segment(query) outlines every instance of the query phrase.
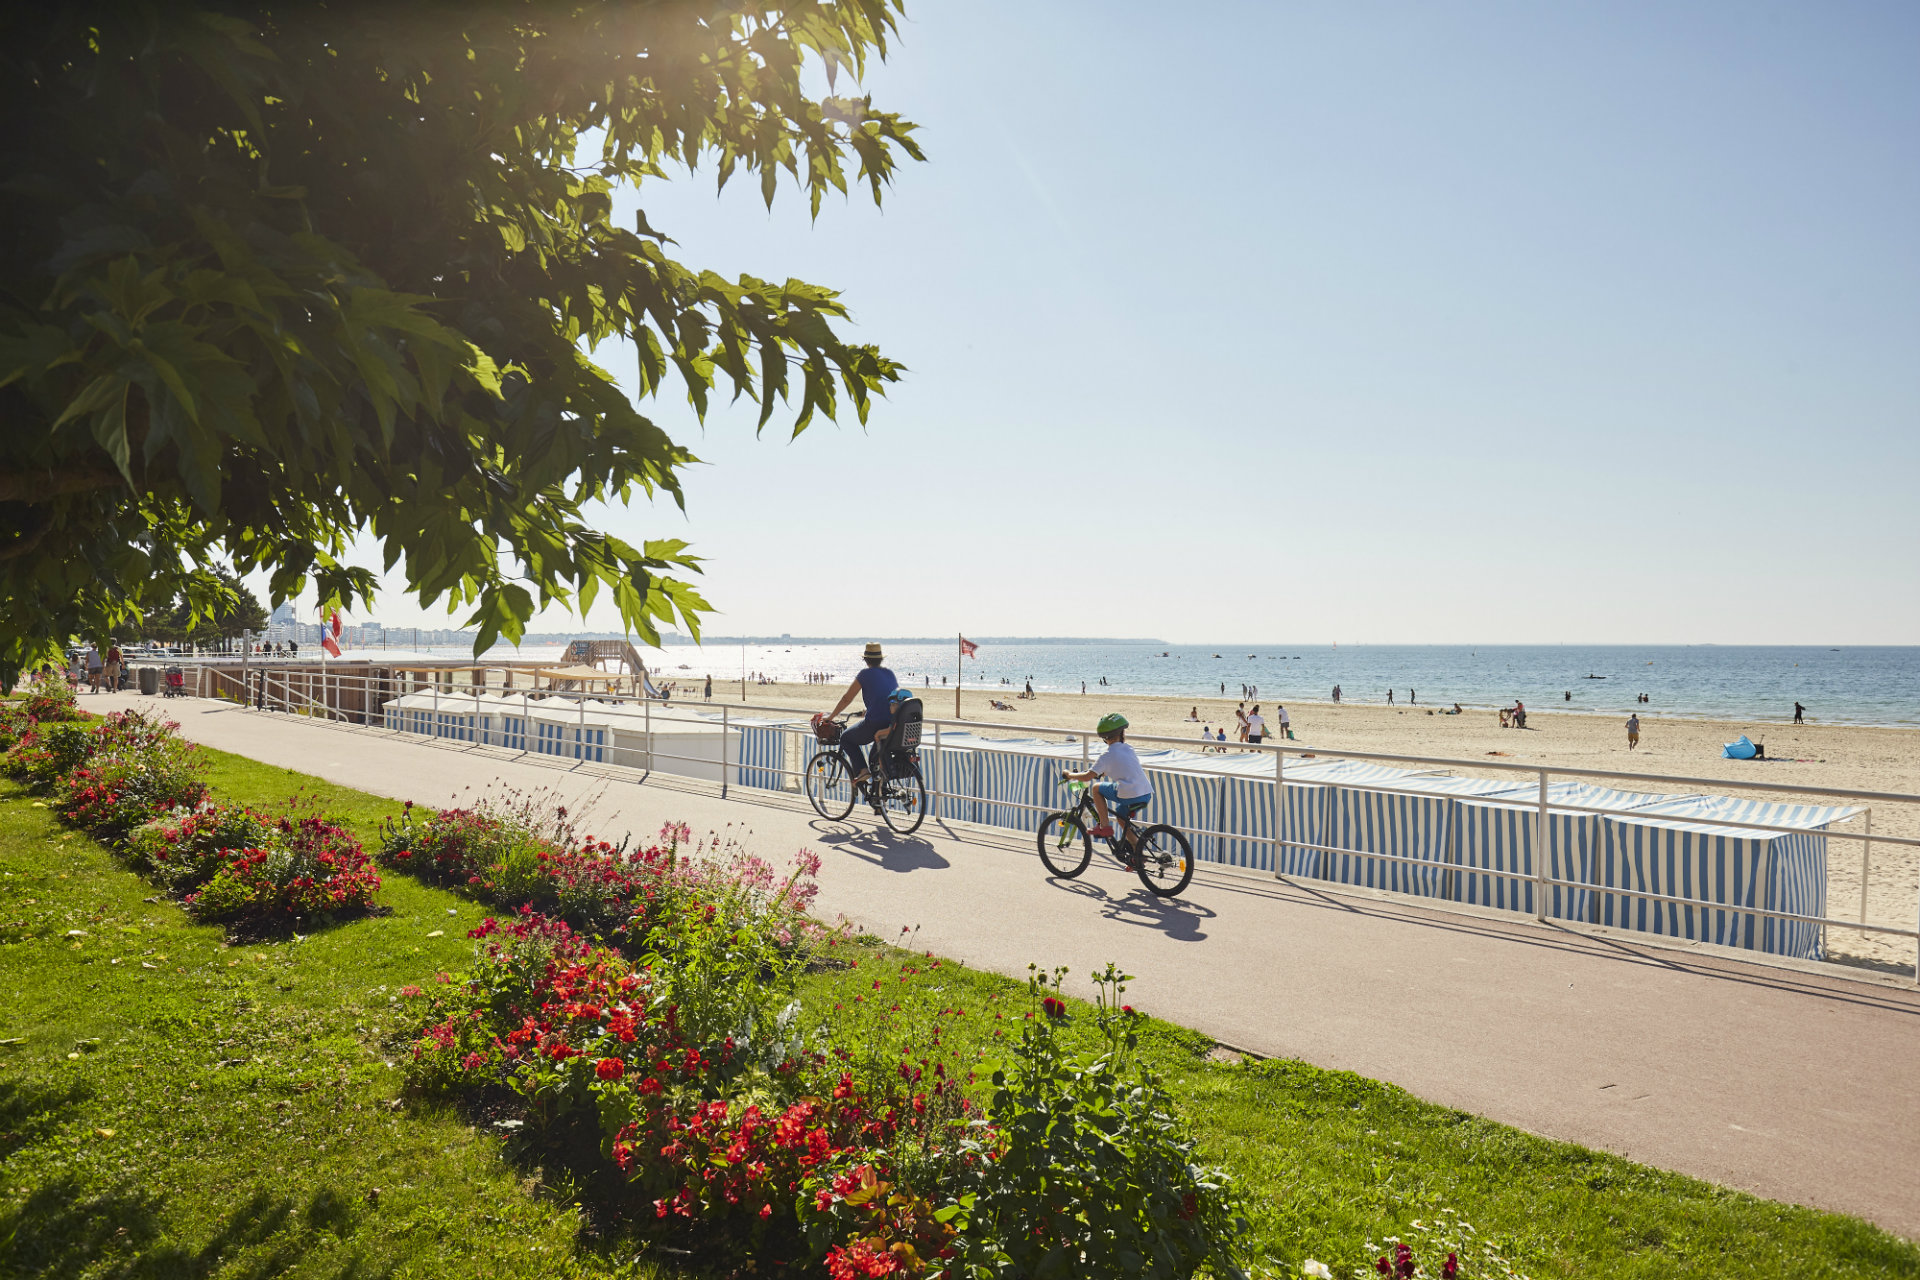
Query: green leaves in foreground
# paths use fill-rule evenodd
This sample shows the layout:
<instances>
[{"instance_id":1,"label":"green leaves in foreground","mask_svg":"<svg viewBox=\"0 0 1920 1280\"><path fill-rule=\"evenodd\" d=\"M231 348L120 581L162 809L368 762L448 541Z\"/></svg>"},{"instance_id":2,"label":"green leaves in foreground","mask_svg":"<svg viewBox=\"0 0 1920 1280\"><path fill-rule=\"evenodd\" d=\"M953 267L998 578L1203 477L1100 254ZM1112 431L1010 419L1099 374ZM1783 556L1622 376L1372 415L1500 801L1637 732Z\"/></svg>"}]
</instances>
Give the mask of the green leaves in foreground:
<instances>
[{"instance_id":1,"label":"green leaves in foreground","mask_svg":"<svg viewBox=\"0 0 1920 1280\"><path fill-rule=\"evenodd\" d=\"M104 2L22 7L0 20L1 206L9 232L0 262L0 679L75 632L104 636L179 596L204 617L233 604L212 566L268 571L276 599L316 584L322 600L369 600L373 575L339 562L351 537L367 529L422 602L467 608L482 645L518 636L534 610L560 600L584 607L609 590L626 626L651 641L664 623L696 631L706 602L682 579L699 561L673 538L630 544L591 527L586 503L682 496L679 471L695 457L634 405L592 353L610 340L635 353L638 395L651 398L676 379L700 414L720 379L760 404L763 428L785 403L794 433L850 404L860 420L900 366L834 331L847 312L833 291L799 281L730 280L677 262L643 213L631 230L612 221L612 191L712 159L721 184L744 169L770 202L782 170L811 200L862 180L877 201L900 152L919 159L911 125L859 98L809 95L802 69L817 57L833 83L885 52L899 0L831 0L786 4L604 1L567 6L495 5L449 13L406 6L251 5L244 12Z\"/></svg>"}]
</instances>

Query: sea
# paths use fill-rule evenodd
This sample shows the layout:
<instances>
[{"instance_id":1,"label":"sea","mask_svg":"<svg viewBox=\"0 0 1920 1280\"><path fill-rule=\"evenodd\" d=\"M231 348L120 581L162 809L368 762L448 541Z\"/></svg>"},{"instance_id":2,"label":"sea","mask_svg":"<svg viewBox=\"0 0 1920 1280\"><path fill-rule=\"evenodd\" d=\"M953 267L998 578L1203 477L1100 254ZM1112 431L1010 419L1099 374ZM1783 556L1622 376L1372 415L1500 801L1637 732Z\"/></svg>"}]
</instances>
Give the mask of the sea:
<instances>
[{"instance_id":1,"label":"sea","mask_svg":"<svg viewBox=\"0 0 1920 1280\"><path fill-rule=\"evenodd\" d=\"M1328 700L1337 684L1346 702L1383 705L1391 688L1397 705L1488 708L1524 701L1530 708L1614 715L1631 711L1755 722L1791 720L1796 701L1815 722L1894 726L1920 726L1920 647L1736 646L1537 646L1173 644L1158 641L980 642L976 656L958 661L953 641L886 643L888 665L907 682L950 688L958 667L966 686L1078 693L1084 681L1089 692L1186 697L1250 696L1268 702ZM860 645L762 642L670 646L642 654L660 679L738 681L742 675L794 682L816 674L843 683L860 664ZM522 659L558 658L559 646L520 649ZM434 650L464 656L468 649Z\"/></svg>"}]
</instances>

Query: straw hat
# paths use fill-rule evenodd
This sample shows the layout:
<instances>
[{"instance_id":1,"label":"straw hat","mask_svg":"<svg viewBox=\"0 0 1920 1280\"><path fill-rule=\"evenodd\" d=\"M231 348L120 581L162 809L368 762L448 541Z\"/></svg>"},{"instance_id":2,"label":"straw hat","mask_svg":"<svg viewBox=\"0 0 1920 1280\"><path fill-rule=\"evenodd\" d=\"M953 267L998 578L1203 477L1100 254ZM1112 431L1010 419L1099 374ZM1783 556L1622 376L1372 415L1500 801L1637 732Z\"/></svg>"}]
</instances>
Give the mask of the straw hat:
<instances>
[{"instance_id":1,"label":"straw hat","mask_svg":"<svg viewBox=\"0 0 1920 1280\"><path fill-rule=\"evenodd\" d=\"M868 642L864 647L863 658L870 660L881 660L883 656L881 645L877 642Z\"/></svg>"}]
</instances>

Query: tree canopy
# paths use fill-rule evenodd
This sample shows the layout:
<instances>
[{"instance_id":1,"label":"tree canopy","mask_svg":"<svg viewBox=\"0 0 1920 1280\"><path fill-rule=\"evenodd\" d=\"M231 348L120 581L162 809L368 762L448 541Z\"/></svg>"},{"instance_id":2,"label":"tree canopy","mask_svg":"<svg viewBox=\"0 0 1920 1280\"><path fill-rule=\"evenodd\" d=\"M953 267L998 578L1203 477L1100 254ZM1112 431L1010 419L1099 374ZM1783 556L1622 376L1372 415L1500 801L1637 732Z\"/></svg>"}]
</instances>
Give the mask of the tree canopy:
<instances>
[{"instance_id":1,"label":"tree canopy","mask_svg":"<svg viewBox=\"0 0 1920 1280\"><path fill-rule=\"evenodd\" d=\"M682 499L679 472L694 456L626 396L592 352L613 339L632 344L640 401L680 385L699 415L716 391L757 400L760 422L795 432L850 405L860 419L901 366L835 331L847 313L833 290L797 280L730 279L680 263L642 211L631 227L613 222L613 191L707 166L721 184L744 173L771 204L784 171L818 213L823 196L862 183L877 202L902 156L921 158L910 123L839 90L887 51L901 0L575 0L569 3L82 3L10 7L0 21L0 203L8 233L0 248L0 669L5 679L70 634L129 633L134 615L182 598L204 617L235 604L215 567L267 572L276 602L315 585L323 602L370 603L376 576L341 559L355 533L368 530L422 603L469 609L480 647L519 636L535 609L562 600L583 611L607 590L628 628L651 641L662 623L697 631L706 604L681 576L698 561L676 538L630 544L592 528L582 510L592 500Z\"/></svg>"},{"instance_id":2,"label":"tree canopy","mask_svg":"<svg viewBox=\"0 0 1920 1280\"><path fill-rule=\"evenodd\" d=\"M197 610L189 599L178 598L168 606L146 609L141 631L145 638L168 644L211 644L218 640L237 638L249 631L259 634L268 624L268 614L252 590L231 571L216 567L214 571L232 598L216 603L211 615Z\"/></svg>"}]
</instances>

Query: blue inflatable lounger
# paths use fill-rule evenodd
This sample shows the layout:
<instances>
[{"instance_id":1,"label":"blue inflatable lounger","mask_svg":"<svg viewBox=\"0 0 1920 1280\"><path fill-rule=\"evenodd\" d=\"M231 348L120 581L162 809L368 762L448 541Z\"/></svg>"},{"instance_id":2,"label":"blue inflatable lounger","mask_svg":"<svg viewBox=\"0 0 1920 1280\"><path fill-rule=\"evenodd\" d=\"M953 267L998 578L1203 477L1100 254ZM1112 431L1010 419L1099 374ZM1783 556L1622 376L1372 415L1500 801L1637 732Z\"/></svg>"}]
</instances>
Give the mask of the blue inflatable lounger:
<instances>
[{"instance_id":1,"label":"blue inflatable lounger","mask_svg":"<svg viewBox=\"0 0 1920 1280\"><path fill-rule=\"evenodd\" d=\"M1723 758L1744 760L1749 759L1764 759L1764 745L1752 743L1747 736L1743 735L1736 742L1724 745Z\"/></svg>"}]
</instances>

